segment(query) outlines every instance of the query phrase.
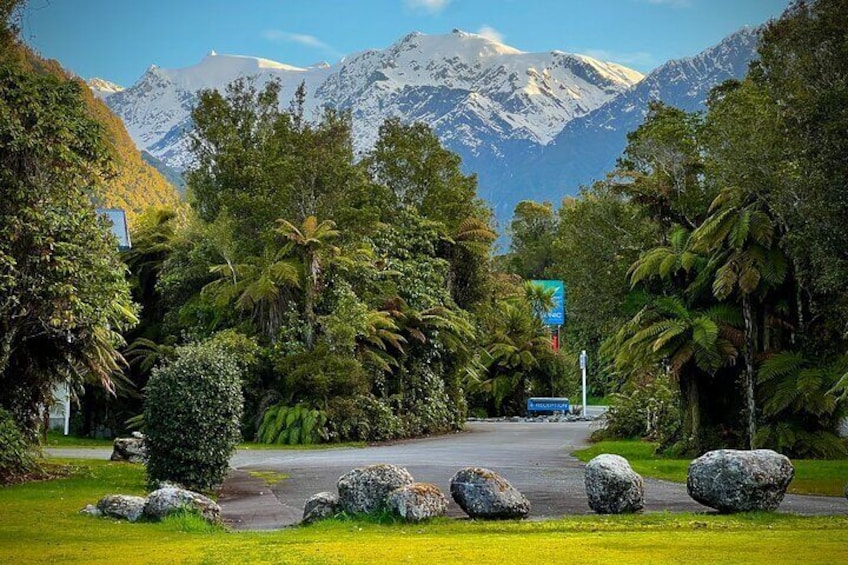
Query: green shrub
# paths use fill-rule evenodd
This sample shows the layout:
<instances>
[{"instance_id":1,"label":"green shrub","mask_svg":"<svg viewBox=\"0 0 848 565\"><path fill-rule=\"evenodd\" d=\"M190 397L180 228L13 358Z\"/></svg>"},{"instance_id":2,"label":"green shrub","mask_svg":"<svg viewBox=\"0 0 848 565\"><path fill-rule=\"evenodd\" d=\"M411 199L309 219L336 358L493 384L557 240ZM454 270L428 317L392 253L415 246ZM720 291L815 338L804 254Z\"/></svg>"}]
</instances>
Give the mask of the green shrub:
<instances>
[{"instance_id":1,"label":"green shrub","mask_svg":"<svg viewBox=\"0 0 848 565\"><path fill-rule=\"evenodd\" d=\"M401 423L388 405L369 394L364 394L351 397L337 397L330 400L328 404L328 425L331 439L338 441L383 441L403 437L403 431Z\"/></svg>"},{"instance_id":2,"label":"green shrub","mask_svg":"<svg viewBox=\"0 0 848 565\"><path fill-rule=\"evenodd\" d=\"M35 448L27 442L24 436L18 428L10 413L0 407L0 484L4 485L16 482L25 475L38 469L35 457Z\"/></svg>"},{"instance_id":3,"label":"green shrub","mask_svg":"<svg viewBox=\"0 0 848 565\"><path fill-rule=\"evenodd\" d=\"M147 395L144 412L148 453L148 481L152 487L159 481L169 480L197 490L208 490L221 483L226 475L229 459L240 439L239 425L242 411L241 377L238 365L221 346L210 342L178 348L176 359L154 370L147 387Z\"/></svg>"},{"instance_id":4,"label":"green shrub","mask_svg":"<svg viewBox=\"0 0 848 565\"><path fill-rule=\"evenodd\" d=\"M668 376L662 376L640 383L630 383L622 393L612 393L611 402L607 415L605 427L600 435L604 438L626 439L631 438L644 438L658 443L662 449L675 441L680 433L681 422L679 393Z\"/></svg>"},{"instance_id":5,"label":"green shrub","mask_svg":"<svg viewBox=\"0 0 848 565\"><path fill-rule=\"evenodd\" d=\"M319 443L328 439L328 434L326 426L327 416L323 411L312 409L304 405L289 406L278 404L268 408L263 415L263 420L257 432L257 438L259 442L268 444L309 445Z\"/></svg>"}]
</instances>

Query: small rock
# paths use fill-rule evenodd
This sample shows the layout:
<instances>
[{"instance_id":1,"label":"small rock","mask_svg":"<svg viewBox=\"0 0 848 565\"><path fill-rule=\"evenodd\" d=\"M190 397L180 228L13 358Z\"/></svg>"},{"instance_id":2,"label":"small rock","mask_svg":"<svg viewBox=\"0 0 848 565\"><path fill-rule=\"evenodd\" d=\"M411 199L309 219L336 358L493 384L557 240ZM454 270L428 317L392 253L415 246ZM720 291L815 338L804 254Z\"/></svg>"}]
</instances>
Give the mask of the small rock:
<instances>
[{"instance_id":1,"label":"small rock","mask_svg":"<svg viewBox=\"0 0 848 565\"><path fill-rule=\"evenodd\" d=\"M413 479L410 473L404 468L398 466L386 464L381 464L354 469L340 477L337 484L340 505L343 510L350 513L371 513L381 511L385 506L387 497L393 490L414 483Z\"/></svg>"},{"instance_id":2,"label":"small rock","mask_svg":"<svg viewBox=\"0 0 848 565\"><path fill-rule=\"evenodd\" d=\"M414 483L394 490L390 493L387 499L387 508L394 514L410 522L417 522L445 515L448 502L441 490L435 485L427 483Z\"/></svg>"},{"instance_id":3,"label":"small rock","mask_svg":"<svg viewBox=\"0 0 848 565\"><path fill-rule=\"evenodd\" d=\"M644 486L642 477L633 471L628 461L621 456L610 454L601 454L589 461L585 469L584 480L590 508L597 513L608 514L614 514L634 512L641 510L644 506Z\"/></svg>"},{"instance_id":4,"label":"small rock","mask_svg":"<svg viewBox=\"0 0 848 565\"><path fill-rule=\"evenodd\" d=\"M777 509L784 497L786 490L794 475L794 468L788 458L771 450L761 449L752 451L730 450L718 450L709 452L691 462L688 469L687 490L692 498L702 504L726 513L756 510L771 511Z\"/></svg>"},{"instance_id":5,"label":"small rock","mask_svg":"<svg viewBox=\"0 0 848 565\"><path fill-rule=\"evenodd\" d=\"M321 492L310 497L305 503L302 523L311 523L321 520L331 518L339 512L340 508L339 499L336 494L328 492Z\"/></svg>"},{"instance_id":6,"label":"small rock","mask_svg":"<svg viewBox=\"0 0 848 565\"><path fill-rule=\"evenodd\" d=\"M504 478L489 469L468 467L459 471L452 477L450 489L452 497L463 510L472 518L493 519L506 519L525 518L530 512L530 502Z\"/></svg>"},{"instance_id":7,"label":"small rock","mask_svg":"<svg viewBox=\"0 0 848 565\"><path fill-rule=\"evenodd\" d=\"M143 513L151 520L158 521L170 514L186 510L197 511L207 522L216 523L220 521L220 508L218 504L204 495L191 491L178 488L166 487L157 490L149 494Z\"/></svg>"},{"instance_id":8,"label":"small rock","mask_svg":"<svg viewBox=\"0 0 848 565\"><path fill-rule=\"evenodd\" d=\"M89 504L79 511L80 514L92 516L99 517L103 515L101 511L94 505Z\"/></svg>"},{"instance_id":9,"label":"small rock","mask_svg":"<svg viewBox=\"0 0 848 565\"><path fill-rule=\"evenodd\" d=\"M142 514L146 503L146 499L142 497L116 494L114 495L108 495L100 499L97 504L97 509L104 515L110 517L127 520L134 523Z\"/></svg>"},{"instance_id":10,"label":"small rock","mask_svg":"<svg viewBox=\"0 0 848 565\"><path fill-rule=\"evenodd\" d=\"M113 452L110 458L113 461L126 461L134 463L143 463L146 459L146 449L143 437L139 438L135 437L129 438L116 438L113 442Z\"/></svg>"}]
</instances>

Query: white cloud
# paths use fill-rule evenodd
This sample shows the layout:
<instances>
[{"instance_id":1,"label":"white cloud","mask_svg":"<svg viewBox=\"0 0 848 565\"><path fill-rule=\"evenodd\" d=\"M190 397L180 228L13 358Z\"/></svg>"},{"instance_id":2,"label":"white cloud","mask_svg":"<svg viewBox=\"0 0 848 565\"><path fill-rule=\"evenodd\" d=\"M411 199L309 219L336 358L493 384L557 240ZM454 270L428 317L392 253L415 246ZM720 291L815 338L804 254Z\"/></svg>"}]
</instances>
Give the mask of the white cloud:
<instances>
[{"instance_id":1,"label":"white cloud","mask_svg":"<svg viewBox=\"0 0 848 565\"><path fill-rule=\"evenodd\" d=\"M503 43L504 37L502 33L495 29L490 26L483 24L476 33L486 38L499 43Z\"/></svg>"},{"instance_id":2,"label":"white cloud","mask_svg":"<svg viewBox=\"0 0 848 565\"><path fill-rule=\"evenodd\" d=\"M262 35L266 40L278 43L283 42L290 43L294 43L308 47L314 48L322 51L326 54L339 58L342 54L326 43L314 36L306 34L294 33L272 29L263 32Z\"/></svg>"},{"instance_id":3,"label":"white cloud","mask_svg":"<svg viewBox=\"0 0 848 565\"><path fill-rule=\"evenodd\" d=\"M452 0L405 0L406 5L410 8L434 14L441 12Z\"/></svg>"},{"instance_id":4,"label":"white cloud","mask_svg":"<svg viewBox=\"0 0 848 565\"><path fill-rule=\"evenodd\" d=\"M604 62L611 62L627 66L631 65L649 69L653 68L657 65L657 61L651 53L641 51L633 52L618 52L601 49L583 49L579 51L584 54Z\"/></svg>"}]
</instances>

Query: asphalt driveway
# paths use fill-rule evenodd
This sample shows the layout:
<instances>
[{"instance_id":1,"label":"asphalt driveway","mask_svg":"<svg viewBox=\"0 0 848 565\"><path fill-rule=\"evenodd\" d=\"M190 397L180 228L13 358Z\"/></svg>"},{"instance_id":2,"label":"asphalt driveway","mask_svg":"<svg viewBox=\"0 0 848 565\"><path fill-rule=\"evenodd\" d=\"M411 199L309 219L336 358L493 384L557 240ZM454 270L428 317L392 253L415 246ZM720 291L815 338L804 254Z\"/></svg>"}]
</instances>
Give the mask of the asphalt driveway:
<instances>
[{"instance_id":1,"label":"asphalt driveway","mask_svg":"<svg viewBox=\"0 0 848 565\"><path fill-rule=\"evenodd\" d=\"M373 464L389 463L406 467L417 481L435 483L448 495L450 478L463 466L481 466L497 471L528 497L531 503L530 519L552 518L568 514L590 514L583 482L583 464L569 454L586 444L592 424L585 422L552 423L498 422L470 422L465 432L455 434L363 448L347 448L316 450L239 450L231 460L232 470L218 497L224 519L235 529L275 529L295 524L301 520L304 501L311 495L322 491L335 491L337 479L352 468ZM645 479L645 511L700 512L711 511L689 498L684 484ZM848 514L848 502L845 498L787 495L779 511L803 514ZM53 456L108 458L110 451L101 449L48 449ZM464 517L462 512L452 500L448 508L448 516Z\"/></svg>"}]
</instances>

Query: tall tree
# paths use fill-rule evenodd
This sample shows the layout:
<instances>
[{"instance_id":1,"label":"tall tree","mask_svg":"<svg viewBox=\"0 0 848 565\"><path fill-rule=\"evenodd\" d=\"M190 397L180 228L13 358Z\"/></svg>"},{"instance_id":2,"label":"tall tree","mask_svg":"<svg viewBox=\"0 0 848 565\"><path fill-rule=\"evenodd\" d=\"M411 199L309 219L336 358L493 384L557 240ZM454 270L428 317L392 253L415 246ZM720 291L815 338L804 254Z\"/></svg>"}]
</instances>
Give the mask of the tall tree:
<instances>
[{"instance_id":1,"label":"tall tree","mask_svg":"<svg viewBox=\"0 0 848 565\"><path fill-rule=\"evenodd\" d=\"M14 58L5 57L12 48L10 35L4 36L0 64L0 176L3 197L0 201L0 387L4 391L0 405L8 409L23 428L32 431L41 408L52 401L52 390L58 384L69 381L75 384L92 378L111 390L113 373L122 359L115 348L122 340L117 332L136 322L122 265L117 256L117 245L103 221L99 220L91 203L93 188L98 186L106 162L100 127L87 113L78 83L23 69Z\"/></svg>"}]
</instances>

